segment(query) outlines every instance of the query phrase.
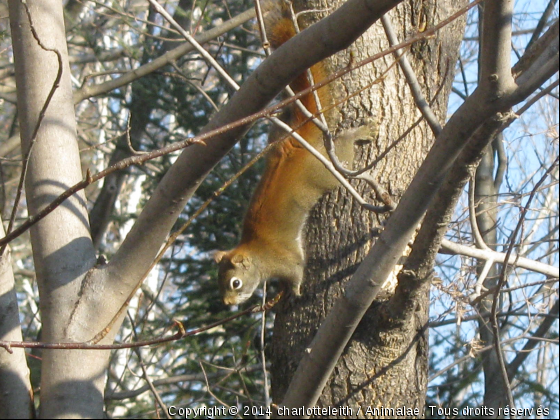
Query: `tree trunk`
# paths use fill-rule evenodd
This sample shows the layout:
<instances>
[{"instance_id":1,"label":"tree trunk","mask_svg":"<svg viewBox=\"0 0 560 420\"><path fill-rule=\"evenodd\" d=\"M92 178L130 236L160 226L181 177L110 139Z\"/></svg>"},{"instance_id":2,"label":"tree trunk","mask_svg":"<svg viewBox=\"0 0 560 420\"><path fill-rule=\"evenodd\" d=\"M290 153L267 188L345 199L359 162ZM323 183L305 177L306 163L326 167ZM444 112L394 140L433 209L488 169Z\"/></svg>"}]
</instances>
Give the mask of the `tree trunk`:
<instances>
[{"instance_id":1,"label":"tree trunk","mask_svg":"<svg viewBox=\"0 0 560 420\"><path fill-rule=\"evenodd\" d=\"M275 404L281 402L302 354L335 301L343 292L344 286L371 247L381 223L388 217L363 210L343 189L339 188L321 200L310 215L307 228L307 263L302 297L284 301L276 316L272 349L272 393ZM411 413L399 415L381 411L376 415L366 411L367 407L416 408L422 414L427 385L428 345L424 327L428 317L428 283L412 302L417 309L410 322L395 324L384 316L384 303L390 291L372 306L348 345L318 403L322 407L349 407L354 411L346 417L418 417ZM348 128L373 120L379 125L379 136L370 144L357 146L356 169L374 160L416 122L420 115L401 70L395 67L379 82L340 106L338 128ZM406 53L426 98L442 124L445 120L447 101L465 21L460 20L445 28L433 39L414 44ZM433 133L423 121L379 161L372 174L381 187L397 202L415 174L433 141ZM463 4L443 0L426 2L407 2L389 13L400 42L449 16ZM342 82L344 95L357 92L382 75L395 58L389 55L348 75ZM376 24L354 45L352 53L358 61L387 48L387 39L381 24ZM333 59L332 66L337 69L347 66L351 58L347 50ZM354 183L366 199L373 203L375 196L366 184ZM304 9L321 9L321 5L305 4Z\"/></svg>"},{"instance_id":2,"label":"tree trunk","mask_svg":"<svg viewBox=\"0 0 560 420\"><path fill-rule=\"evenodd\" d=\"M29 213L34 216L60 194L82 179L78 146L76 139L76 125L63 17L62 1L58 0L28 1L24 3L14 0L9 2L10 22L13 42L18 100L18 111L21 130L22 150L25 154L32 148L26 180L26 197ZM50 343L85 340L90 337L77 337L69 334L67 328L80 293L81 282L87 271L95 264L95 256L89 232L85 195L81 192L71 197L30 230L34 261L39 289L43 340ZM43 350L42 355L41 400L41 417L50 418L100 417L103 413L103 398L104 371L109 353L66 350Z\"/></svg>"}]
</instances>

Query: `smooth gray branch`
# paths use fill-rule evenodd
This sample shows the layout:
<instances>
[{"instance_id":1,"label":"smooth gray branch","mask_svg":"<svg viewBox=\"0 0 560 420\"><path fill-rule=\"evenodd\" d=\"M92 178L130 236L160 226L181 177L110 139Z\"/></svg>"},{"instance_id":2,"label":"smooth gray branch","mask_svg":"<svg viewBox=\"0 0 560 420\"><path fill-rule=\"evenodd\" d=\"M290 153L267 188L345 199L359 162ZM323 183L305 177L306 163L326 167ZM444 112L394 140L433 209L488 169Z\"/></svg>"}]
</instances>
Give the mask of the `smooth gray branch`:
<instances>
[{"instance_id":1,"label":"smooth gray branch","mask_svg":"<svg viewBox=\"0 0 560 420\"><path fill-rule=\"evenodd\" d=\"M448 253L456 255L462 255L483 260L492 260L498 263L504 263L505 259L505 253L494 251L490 249L482 249L456 243L446 239L442 239L442 250L444 253ZM508 264L556 278L560 276L560 269L551 265L542 263L528 258L512 255L509 260Z\"/></svg>"}]
</instances>

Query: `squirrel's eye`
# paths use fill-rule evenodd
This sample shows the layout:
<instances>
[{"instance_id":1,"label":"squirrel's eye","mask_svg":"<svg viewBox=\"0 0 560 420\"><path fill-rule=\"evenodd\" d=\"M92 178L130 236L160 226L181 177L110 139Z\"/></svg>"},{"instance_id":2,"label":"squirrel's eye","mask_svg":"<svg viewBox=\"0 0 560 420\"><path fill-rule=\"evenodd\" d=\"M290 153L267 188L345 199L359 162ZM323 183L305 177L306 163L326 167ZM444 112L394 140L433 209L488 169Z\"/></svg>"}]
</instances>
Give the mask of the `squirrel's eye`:
<instances>
[{"instance_id":1,"label":"squirrel's eye","mask_svg":"<svg viewBox=\"0 0 560 420\"><path fill-rule=\"evenodd\" d=\"M230 280L230 285L231 289L236 290L240 289L241 288L243 284L242 280L236 277L232 277Z\"/></svg>"}]
</instances>

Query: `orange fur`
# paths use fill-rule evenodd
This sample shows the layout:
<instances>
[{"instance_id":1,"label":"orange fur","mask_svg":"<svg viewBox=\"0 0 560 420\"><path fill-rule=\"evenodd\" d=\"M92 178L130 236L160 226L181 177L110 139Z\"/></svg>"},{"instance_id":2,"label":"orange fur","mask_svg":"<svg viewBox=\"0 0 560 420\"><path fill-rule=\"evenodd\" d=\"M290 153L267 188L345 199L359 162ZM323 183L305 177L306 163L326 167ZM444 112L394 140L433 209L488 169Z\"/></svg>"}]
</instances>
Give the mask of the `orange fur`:
<instances>
[{"instance_id":1,"label":"orange fur","mask_svg":"<svg viewBox=\"0 0 560 420\"><path fill-rule=\"evenodd\" d=\"M302 245L302 230L310 210L324 193L336 187L338 183L331 173L293 138L275 127L270 134L270 141L276 143L267 157L266 168L252 198L245 218L239 246L228 252L218 252L215 257L219 265L219 285L223 301L227 304L237 304L247 299L261 282L276 277L298 294L303 276L304 256ZM287 6L278 6L271 11L266 18L268 36L273 48L277 48L296 34ZM323 134L299 109L294 103L282 115L286 123L324 155ZM353 155L353 141L346 141L336 149L340 159L350 161ZM329 85L317 90L322 108L330 106L334 101ZM311 86L305 71L290 84L294 92L299 92ZM320 112L312 92L301 97L301 101L310 112L316 116ZM315 83L324 80L327 73L325 64L321 62L310 68Z\"/></svg>"}]
</instances>

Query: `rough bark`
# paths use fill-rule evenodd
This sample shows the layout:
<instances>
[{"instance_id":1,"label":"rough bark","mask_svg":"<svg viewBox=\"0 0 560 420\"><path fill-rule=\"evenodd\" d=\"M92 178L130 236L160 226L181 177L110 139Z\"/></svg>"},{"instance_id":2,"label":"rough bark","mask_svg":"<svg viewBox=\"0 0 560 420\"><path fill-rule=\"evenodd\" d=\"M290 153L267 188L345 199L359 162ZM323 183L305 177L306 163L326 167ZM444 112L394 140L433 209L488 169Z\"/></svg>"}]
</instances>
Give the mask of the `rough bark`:
<instances>
[{"instance_id":1,"label":"rough bark","mask_svg":"<svg viewBox=\"0 0 560 420\"><path fill-rule=\"evenodd\" d=\"M291 378L304 352L333 303L343 292L344 285L369 250L375 238L374 233L386 216L375 215L361 209L343 190L339 189L323 199L309 217L307 233L307 269L302 298L285 301L276 317L273 343L272 368L273 401L281 402ZM423 410L427 376L427 338L423 328L428 316L428 285L413 297L417 309L410 322L395 325L383 315L382 299L374 304L360 324L337 366L318 403L322 407L350 406L355 411L347 417L356 417L360 406L362 418L367 407L408 407ZM408 87L400 70L391 70L382 82L341 106L339 127L355 126L369 119L377 120L380 135L372 144L358 147L357 167L375 159L419 117ZM408 57L424 90L424 95L430 102L440 86L445 85L432 107L443 124L447 99L463 27L463 23L455 23L439 33L435 39L414 44ZM432 143L433 136L428 126L423 122L377 164L377 180L396 202L410 182ZM447 0L421 3L406 3L393 10L390 15L401 41L425 24L429 26L450 15L461 5ZM378 77L394 59L388 56L369 67L363 68L345 78L341 92L348 93L357 91ZM382 26L377 24L358 40L352 50L361 59L388 47ZM333 67L344 67L350 59L349 51L335 57ZM366 185L358 184L358 188L373 200L374 196ZM314 4L309 8L321 8Z\"/></svg>"}]
</instances>

